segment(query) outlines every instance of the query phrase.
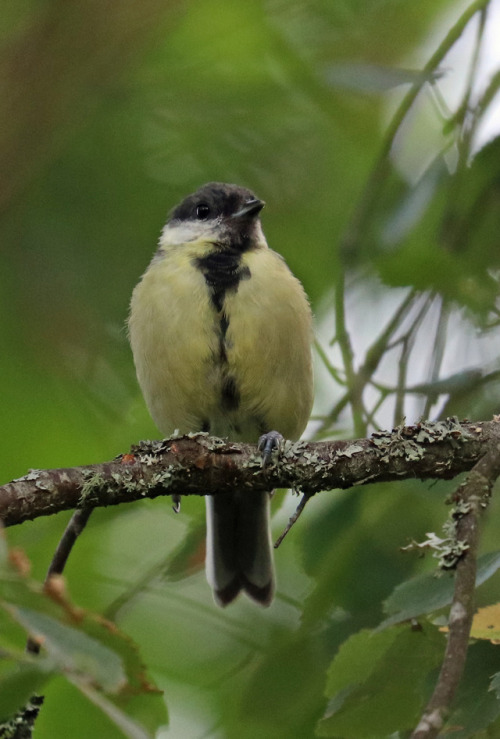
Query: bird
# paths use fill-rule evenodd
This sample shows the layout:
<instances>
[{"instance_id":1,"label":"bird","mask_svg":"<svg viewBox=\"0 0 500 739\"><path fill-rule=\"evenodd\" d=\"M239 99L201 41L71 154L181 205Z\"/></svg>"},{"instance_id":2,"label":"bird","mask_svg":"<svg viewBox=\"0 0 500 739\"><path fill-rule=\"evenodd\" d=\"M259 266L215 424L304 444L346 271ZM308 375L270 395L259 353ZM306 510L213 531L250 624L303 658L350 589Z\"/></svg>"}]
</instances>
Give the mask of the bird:
<instances>
[{"instance_id":1,"label":"bird","mask_svg":"<svg viewBox=\"0 0 500 739\"><path fill-rule=\"evenodd\" d=\"M172 209L151 262L133 292L127 325L138 381L152 418L163 434L203 432L237 442L258 443L265 464L284 439L298 440L308 423L313 401L312 339L312 311L302 283L294 276L281 255L269 248L259 218L265 203L246 187L218 182L208 182ZM270 606L276 589L270 527L270 493L239 490L221 495L205 496L207 521L206 574L217 605L226 606L242 591L261 606Z\"/></svg>"}]
</instances>

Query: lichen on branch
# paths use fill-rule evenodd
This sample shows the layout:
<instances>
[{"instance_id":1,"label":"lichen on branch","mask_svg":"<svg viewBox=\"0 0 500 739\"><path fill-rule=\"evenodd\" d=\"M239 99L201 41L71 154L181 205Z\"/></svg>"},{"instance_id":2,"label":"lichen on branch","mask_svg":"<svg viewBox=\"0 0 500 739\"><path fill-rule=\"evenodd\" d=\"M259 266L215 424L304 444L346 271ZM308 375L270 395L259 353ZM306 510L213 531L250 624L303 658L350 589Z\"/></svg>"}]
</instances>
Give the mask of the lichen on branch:
<instances>
[{"instance_id":1,"label":"lichen on branch","mask_svg":"<svg viewBox=\"0 0 500 739\"><path fill-rule=\"evenodd\" d=\"M32 470L25 476L0 487L0 517L7 526L65 510L113 505L166 495L171 496L224 494L236 488L259 491L277 488L291 488L310 497L322 491L404 479L449 479L472 468L485 453L493 440L500 441L500 424L496 421L476 423L462 422L453 418L435 423L420 423L398 427L391 431L377 432L367 439L315 442L287 442L272 463L262 469L259 453L255 445L233 443L200 433L151 442L143 442L114 460L89 466L50 470Z\"/></svg>"}]
</instances>

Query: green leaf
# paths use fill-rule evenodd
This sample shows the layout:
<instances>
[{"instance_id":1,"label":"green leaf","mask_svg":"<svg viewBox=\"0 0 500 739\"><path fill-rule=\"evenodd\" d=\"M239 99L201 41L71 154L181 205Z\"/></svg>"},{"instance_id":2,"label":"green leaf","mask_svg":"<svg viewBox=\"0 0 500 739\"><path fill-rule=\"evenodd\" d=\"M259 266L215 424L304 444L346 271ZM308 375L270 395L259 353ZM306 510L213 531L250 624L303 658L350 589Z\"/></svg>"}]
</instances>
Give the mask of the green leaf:
<instances>
[{"instance_id":1,"label":"green leaf","mask_svg":"<svg viewBox=\"0 0 500 739\"><path fill-rule=\"evenodd\" d=\"M387 91L395 87L405 84L421 84L434 81L443 74L435 71L428 74L420 70L408 69L393 67L385 67L381 65L352 62L340 63L329 66L325 71L325 77L328 83L334 87L361 92L378 93Z\"/></svg>"},{"instance_id":2,"label":"green leaf","mask_svg":"<svg viewBox=\"0 0 500 739\"><path fill-rule=\"evenodd\" d=\"M444 573L440 578L433 573L427 573L413 578L399 585L384 603L384 611L390 615L379 626L377 630L429 613L436 611L450 604L453 596L454 578ZM494 574L500 567L500 550L486 554L479 558L476 579L476 587L482 584Z\"/></svg>"},{"instance_id":3,"label":"green leaf","mask_svg":"<svg viewBox=\"0 0 500 739\"><path fill-rule=\"evenodd\" d=\"M328 670L327 694L330 700L325 716L318 724L318 736L348 739L381 739L394 732L412 728L418 718L427 698L429 674L438 666L442 658L445 642L444 636L428 624L424 629L414 630L405 625L380 633L364 630L352 636L343 644Z\"/></svg>"},{"instance_id":4,"label":"green leaf","mask_svg":"<svg viewBox=\"0 0 500 739\"><path fill-rule=\"evenodd\" d=\"M187 532L182 541L169 556L168 562L163 566L162 575L168 580L176 580L184 578L197 572L204 568L205 558L205 539L206 529L204 511L199 511L203 515L193 516L191 513L191 519L188 524Z\"/></svg>"},{"instance_id":5,"label":"green leaf","mask_svg":"<svg viewBox=\"0 0 500 739\"><path fill-rule=\"evenodd\" d=\"M144 692L135 695L113 696L109 697L112 703L128 716L134 719L139 724L150 732L154 736L156 732L159 728L168 724L169 718L166 704L163 695L159 690L155 692Z\"/></svg>"},{"instance_id":6,"label":"green leaf","mask_svg":"<svg viewBox=\"0 0 500 739\"><path fill-rule=\"evenodd\" d=\"M12 615L30 634L40 638L44 649L61 671L80 675L84 674L95 684L107 692L115 693L120 691L126 684L126 675L121 658L112 650L95 639L90 637L82 631L64 624L45 614L26 608L19 608L9 603L3 606L8 609Z\"/></svg>"},{"instance_id":7,"label":"green leaf","mask_svg":"<svg viewBox=\"0 0 500 739\"><path fill-rule=\"evenodd\" d=\"M254 669L248 688L238 700L240 705L234 721L234 736L241 736L236 726L243 722L245 726L245 737L270 736L285 721L288 726L293 726L297 735L308 736L308 728L320 713L324 704L322 693L324 674L328 661L325 643L312 638L305 628L288 639L281 640L276 633L272 651L262 659ZM269 715L269 705L273 706L273 716ZM309 675L307 682L303 680L304 672Z\"/></svg>"},{"instance_id":8,"label":"green leaf","mask_svg":"<svg viewBox=\"0 0 500 739\"><path fill-rule=\"evenodd\" d=\"M423 289L435 289L445 297L468 306L479 315L485 316L494 305L498 290L496 280L490 271L498 265L497 235L498 231L498 210L496 206L498 195L498 159L500 139L482 149L471 166L462 164L454 175L450 173L443 154L439 151L427 169L414 185L400 180L398 171L391 171L383 186L377 192L377 201L369 220L364 226L365 244L374 258L384 282L393 285L409 285Z\"/></svg>"},{"instance_id":9,"label":"green leaf","mask_svg":"<svg viewBox=\"0 0 500 739\"><path fill-rule=\"evenodd\" d=\"M499 169L500 137L497 136L486 144L476 155L471 164L463 164L450 179L450 195L443 218L446 227L444 234L446 247L459 256L464 255L464 266L468 265L471 271L489 267L498 266L498 227L499 223L498 206L498 199L500 192Z\"/></svg>"},{"instance_id":10,"label":"green leaf","mask_svg":"<svg viewBox=\"0 0 500 739\"><path fill-rule=\"evenodd\" d=\"M388 630L375 638L371 630L365 629L350 637L340 648L328 671L326 690L327 696L333 696L339 691L349 688L351 684L363 682L369 678L373 671L375 665L393 644L399 634L397 629Z\"/></svg>"},{"instance_id":11,"label":"green leaf","mask_svg":"<svg viewBox=\"0 0 500 739\"><path fill-rule=\"evenodd\" d=\"M133 641L111 623L104 621L102 624L98 617L94 619L87 618L85 628L85 633L111 650L115 655L119 657L128 681L121 691L108 695L109 700L122 711L136 719L153 733L161 726L168 723L168 714L163 694L148 677L137 647Z\"/></svg>"},{"instance_id":12,"label":"green leaf","mask_svg":"<svg viewBox=\"0 0 500 739\"><path fill-rule=\"evenodd\" d=\"M500 672L496 672L493 676L491 680L490 687L489 689L495 692L498 699L499 697L500 699Z\"/></svg>"},{"instance_id":13,"label":"green leaf","mask_svg":"<svg viewBox=\"0 0 500 739\"><path fill-rule=\"evenodd\" d=\"M38 660L37 663L29 663L19 664L9 669L9 671L0 678L0 721L4 721L12 717L20 708L26 704L34 693L39 693L43 686L51 676L52 672L46 660Z\"/></svg>"},{"instance_id":14,"label":"green leaf","mask_svg":"<svg viewBox=\"0 0 500 739\"><path fill-rule=\"evenodd\" d=\"M454 709L447 722L448 734L445 730L442 736L449 736L455 739L465 739L478 736L478 732L487 728L500 716L500 704L499 695L492 688L493 681L490 682L491 676L498 667L498 646L483 642L479 642L470 646L468 653L465 672L453 704ZM498 733L491 733L486 736L497 737Z\"/></svg>"},{"instance_id":15,"label":"green leaf","mask_svg":"<svg viewBox=\"0 0 500 739\"><path fill-rule=\"evenodd\" d=\"M132 724L137 719L153 734L162 725L167 723L168 717L163 696L147 678L144 666L134 643L112 623L97 615L75 608L65 597L61 597L61 602L55 602L42 591L40 584L20 576L14 568L8 566L0 579L0 585L4 595L9 597L0 601L0 606L13 622L23 628L28 634L40 637L43 649L47 654L53 675L59 672L81 689L86 686L92 685L108 693L109 703L115 707L105 711L131 717ZM26 659L23 654L19 659Z\"/></svg>"},{"instance_id":16,"label":"green leaf","mask_svg":"<svg viewBox=\"0 0 500 739\"><path fill-rule=\"evenodd\" d=\"M122 731L123 735L129 739L153 739L155 732L151 733L125 713L112 701L107 698L92 687L84 680L78 679L72 679L72 681L78 689L102 711Z\"/></svg>"}]
</instances>

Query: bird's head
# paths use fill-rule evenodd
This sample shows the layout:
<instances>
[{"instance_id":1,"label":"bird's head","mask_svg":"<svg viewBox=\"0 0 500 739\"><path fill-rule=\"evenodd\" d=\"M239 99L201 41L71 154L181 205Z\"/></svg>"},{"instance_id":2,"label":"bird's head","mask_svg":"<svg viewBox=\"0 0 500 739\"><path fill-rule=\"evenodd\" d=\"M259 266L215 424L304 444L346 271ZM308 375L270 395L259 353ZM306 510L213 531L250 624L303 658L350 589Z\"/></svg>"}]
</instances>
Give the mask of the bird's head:
<instances>
[{"instance_id":1,"label":"bird's head","mask_svg":"<svg viewBox=\"0 0 500 739\"><path fill-rule=\"evenodd\" d=\"M230 248L244 251L260 246L267 246L261 227L259 215L265 203L256 197L254 193L248 189L236 185L212 182L201 187L194 193L188 196L174 208L163 230L159 246L166 248L194 242L211 244L223 248Z\"/></svg>"}]
</instances>

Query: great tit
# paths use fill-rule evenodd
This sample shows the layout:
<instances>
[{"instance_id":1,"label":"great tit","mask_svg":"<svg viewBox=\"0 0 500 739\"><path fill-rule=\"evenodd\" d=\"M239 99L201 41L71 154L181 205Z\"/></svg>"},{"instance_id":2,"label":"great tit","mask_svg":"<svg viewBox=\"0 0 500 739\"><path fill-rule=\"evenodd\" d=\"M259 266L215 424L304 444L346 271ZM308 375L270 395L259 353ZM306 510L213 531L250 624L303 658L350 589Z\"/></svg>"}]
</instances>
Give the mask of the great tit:
<instances>
[{"instance_id":1,"label":"great tit","mask_svg":"<svg viewBox=\"0 0 500 739\"><path fill-rule=\"evenodd\" d=\"M244 187L214 182L204 185L174 208L161 234L156 254L133 292L128 327L138 380L148 407L157 426L165 435L201 431L233 441L256 442L259 438L266 460L280 436L296 441L306 428L313 401L311 308L303 288L279 254L269 248L261 227L260 213L265 203ZM231 494L207 496L207 542L206 571L217 605L226 606L242 591L264 607L272 602L275 586L269 515L270 494L238 489Z\"/></svg>"}]
</instances>

